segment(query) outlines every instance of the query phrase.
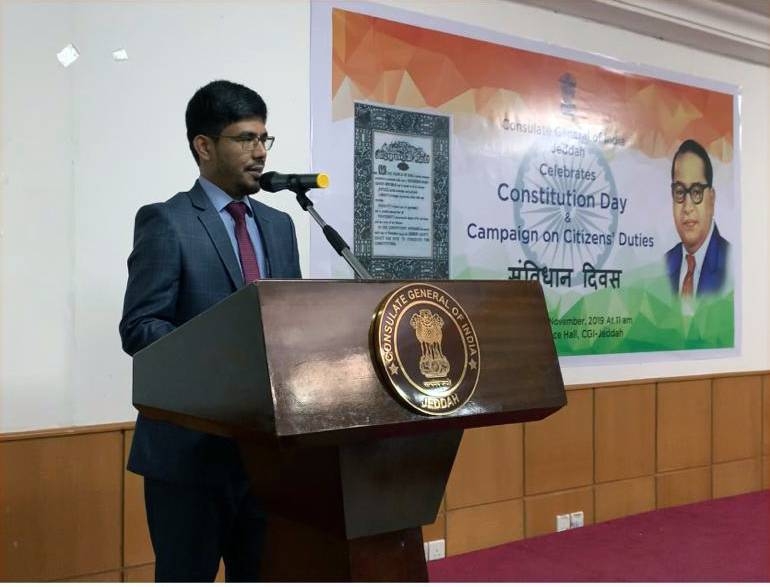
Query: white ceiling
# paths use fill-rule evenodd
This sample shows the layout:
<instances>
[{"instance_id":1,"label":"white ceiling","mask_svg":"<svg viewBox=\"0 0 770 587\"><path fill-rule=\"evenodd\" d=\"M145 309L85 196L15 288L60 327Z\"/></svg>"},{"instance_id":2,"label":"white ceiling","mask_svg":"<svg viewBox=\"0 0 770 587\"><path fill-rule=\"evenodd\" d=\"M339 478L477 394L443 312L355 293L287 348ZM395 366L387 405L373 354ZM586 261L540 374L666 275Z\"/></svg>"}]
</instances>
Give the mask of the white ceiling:
<instances>
[{"instance_id":1,"label":"white ceiling","mask_svg":"<svg viewBox=\"0 0 770 587\"><path fill-rule=\"evenodd\" d=\"M508 0L512 2L534 6L614 26L642 34L751 62L770 66L770 1L766 0Z\"/></svg>"},{"instance_id":2,"label":"white ceiling","mask_svg":"<svg viewBox=\"0 0 770 587\"><path fill-rule=\"evenodd\" d=\"M721 0L725 3L731 4L747 11L770 18L770 1L766 0L732 0L732 2L728 2L727 0Z\"/></svg>"}]
</instances>

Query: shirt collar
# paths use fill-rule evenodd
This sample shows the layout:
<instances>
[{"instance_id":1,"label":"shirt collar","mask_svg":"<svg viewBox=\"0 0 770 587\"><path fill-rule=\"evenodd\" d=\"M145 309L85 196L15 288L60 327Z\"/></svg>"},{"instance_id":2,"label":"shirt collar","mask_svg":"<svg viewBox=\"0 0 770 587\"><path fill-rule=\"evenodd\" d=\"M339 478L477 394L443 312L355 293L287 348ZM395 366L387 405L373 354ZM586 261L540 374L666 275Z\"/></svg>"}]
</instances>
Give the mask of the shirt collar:
<instances>
[{"instance_id":1,"label":"shirt collar","mask_svg":"<svg viewBox=\"0 0 770 587\"><path fill-rule=\"evenodd\" d=\"M216 210L221 213L229 203L240 201L233 198L216 185L202 176L199 176L198 180L205 193ZM253 215L252 209L246 197L242 201L247 204L247 212L249 216Z\"/></svg>"},{"instance_id":2,"label":"shirt collar","mask_svg":"<svg viewBox=\"0 0 770 587\"><path fill-rule=\"evenodd\" d=\"M710 229L704 241L698 249L693 255L695 258L696 263L696 267L701 268L703 264L705 258L706 252L710 243L713 234L714 228L714 222L712 218ZM683 248L684 253L683 258L689 253Z\"/></svg>"}]
</instances>

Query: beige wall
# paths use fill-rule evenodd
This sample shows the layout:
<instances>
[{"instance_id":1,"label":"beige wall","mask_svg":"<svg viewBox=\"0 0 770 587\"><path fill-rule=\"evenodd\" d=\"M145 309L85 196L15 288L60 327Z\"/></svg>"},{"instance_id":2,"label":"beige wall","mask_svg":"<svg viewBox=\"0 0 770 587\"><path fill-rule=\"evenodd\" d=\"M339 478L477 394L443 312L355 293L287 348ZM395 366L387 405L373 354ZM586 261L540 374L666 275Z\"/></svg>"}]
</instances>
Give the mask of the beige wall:
<instances>
[{"instance_id":1,"label":"beige wall","mask_svg":"<svg viewBox=\"0 0 770 587\"><path fill-rule=\"evenodd\" d=\"M770 373L735 376L637 382L631 384L569 389L567 407L542 422L466 430L436 523L424 528L425 541L445 537L448 556L554 531L555 514L584 511L586 525L655 509L770 488ZM141 479L124 470L133 425L112 425L0 435L0 580L28 580L137 581L153 579L153 557L145 522Z\"/></svg>"}]
</instances>

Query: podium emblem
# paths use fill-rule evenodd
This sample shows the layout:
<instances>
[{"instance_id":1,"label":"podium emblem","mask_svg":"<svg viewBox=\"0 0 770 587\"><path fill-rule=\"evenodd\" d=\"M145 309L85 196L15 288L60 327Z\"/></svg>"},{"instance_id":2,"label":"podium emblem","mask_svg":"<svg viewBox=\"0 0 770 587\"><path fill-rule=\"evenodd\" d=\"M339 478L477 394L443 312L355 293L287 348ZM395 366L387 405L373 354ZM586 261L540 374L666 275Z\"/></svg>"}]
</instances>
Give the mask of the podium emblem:
<instances>
[{"instance_id":1,"label":"podium emblem","mask_svg":"<svg viewBox=\"0 0 770 587\"><path fill-rule=\"evenodd\" d=\"M472 322L462 306L445 291L431 284L413 283L399 288L387 296L379 305L372 324L372 347L373 360L383 381L392 392L414 410L428 415L443 415L455 412L470 399L477 385L481 368L480 347Z\"/></svg>"}]
</instances>

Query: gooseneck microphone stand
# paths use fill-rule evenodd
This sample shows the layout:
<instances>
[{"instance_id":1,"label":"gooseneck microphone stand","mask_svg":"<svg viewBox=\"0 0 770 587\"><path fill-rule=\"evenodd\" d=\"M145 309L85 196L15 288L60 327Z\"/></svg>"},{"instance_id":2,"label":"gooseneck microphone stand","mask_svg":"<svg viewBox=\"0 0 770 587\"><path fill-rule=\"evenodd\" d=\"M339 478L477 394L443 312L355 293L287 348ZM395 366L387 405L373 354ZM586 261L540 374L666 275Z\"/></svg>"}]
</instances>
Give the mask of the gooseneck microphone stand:
<instances>
[{"instance_id":1,"label":"gooseneck microphone stand","mask_svg":"<svg viewBox=\"0 0 770 587\"><path fill-rule=\"evenodd\" d=\"M304 210L308 212L321 228L328 241L341 257L342 256L353 270L358 279L365 279L372 280L374 278L351 252L346 242L332 226L328 225L316 211L312 202L307 196L307 189L298 186L287 188L295 193L298 203Z\"/></svg>"}]
</instances>

